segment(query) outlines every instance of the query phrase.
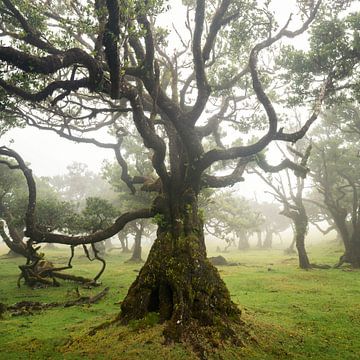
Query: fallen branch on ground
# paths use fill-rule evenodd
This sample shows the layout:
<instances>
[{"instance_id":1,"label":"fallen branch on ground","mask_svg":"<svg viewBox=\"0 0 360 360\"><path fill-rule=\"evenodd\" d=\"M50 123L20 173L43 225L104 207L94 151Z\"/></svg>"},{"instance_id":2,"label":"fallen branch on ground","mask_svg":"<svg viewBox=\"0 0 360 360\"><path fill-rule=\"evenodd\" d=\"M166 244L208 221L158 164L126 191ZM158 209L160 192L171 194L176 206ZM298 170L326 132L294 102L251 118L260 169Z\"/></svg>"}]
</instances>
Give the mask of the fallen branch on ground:
<instances>
[{"instance_id":1,"label":"fallen branch on ground","mask_svg":"<svg viewBox=\"0 0 360 360\"><path fill-rule=\"evenodd\" d=\"M43 303L35 301L24 301L18 302L13 305L7 306L3 304L6 309L3 313L6 311L11 313L12 316L31 315L35 312L40 311L51 308L58 307L68 307L80 305L87 305L92 304L97 302L105 296L109 292L109 287L107 287L97 294L93 296L81 296L80 293L78 298L74 300L70 300L65 302L61 302Z\"/></svg>"}]
</instances>

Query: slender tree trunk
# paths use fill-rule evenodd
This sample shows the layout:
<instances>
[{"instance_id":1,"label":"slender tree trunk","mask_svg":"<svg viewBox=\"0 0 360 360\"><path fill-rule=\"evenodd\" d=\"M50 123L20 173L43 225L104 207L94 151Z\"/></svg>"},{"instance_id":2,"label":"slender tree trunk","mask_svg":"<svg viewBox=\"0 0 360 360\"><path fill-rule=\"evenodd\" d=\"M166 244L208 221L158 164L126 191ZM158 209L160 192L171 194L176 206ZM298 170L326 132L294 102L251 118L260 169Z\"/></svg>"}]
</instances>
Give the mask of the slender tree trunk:
<instances>
[{"instance_id":1,"label":"slender tree trunk","mask_svg":"<svg viewBox=\"0 0 360 360\"><path fill-rule=\"evenodd\" d=\"M299 215L295 220L295 234L296 246L298 253L299 261L299 265L301 269L310 269L311 265L305 248L305 238L307 230L307 218L302 217L304 216Z\"/></svg>"},{"instance_id":2,"label":"slender tree trunk","mask_svg":"<svg viewBox=\"0 0 360 360\"><path fill-rule=\"evenodd\" d=\"M133 250L132 257L127 261L130 262L143 262L142 257L141 258L142 251L141 242L144 228L142 223L140 221L139 228L136 224L135 229L135 234Z\"/></svg>"},{"instance_id":3,"label":"slender tree trunk","mask_svg":"<svg viewBox=\"0 0 360 360\"><path fill-rule=\"evenodd\" d=\"M285 254L291 254L295 253L295 249L293 248L295 248L296 240L296 234L295 234L291 243L289 247L286 249L284 251Z\"/></svg>"},{"instance_id":4,"label":"slender tree trunk","mask_svg":"<svg viewBox=\"0 0 360 360\"><path fill-rule=\"evenodd\" d=\"M100 256L104 256L105 254L106 249L105 245L105 241L102 241L97 243L96 242L95 246L97 250L98 251Z\"/></svg>"},{"instance_id":5,"label":"slender tree trunk","mask_svg":"<svg viewBox=\"0 0 360 360\"><path fill-rule=\"evenodd\" d=\"M118 234L118 237L120 241L123 254L124 253L129 253L131 252L129 248L128 247L128 240L126 235L124 236L121 230Z\"/></svg>"},{"instance_id":6,"label":"slender tree trunk","mask_svg":"<svg viewBox=\"0 0 360 360\"><path fill-rule=\"evenodd\" d=\"M198 215L197 200L195 195L191 202L183 204L172 203L169 199L169 207L159 216L157 238L154 243L147 259L136 280L131 286L127 295L122 303L119 318L123 323L144 317L150 312L158 312L162 322L166 321L164 336L169 341L188 341L198 343L203 336L211 337L209 331L215 331L223 338L238 338L236 331L232 330L232 325L241 323L239 316L241 312L230 299L230 295L216 268L208 261L206 253L203 230L203 223ZM204 331L198 328L204 326Z\"/></svg>"},{"instance_id":7,"label":"slender tree trunk","mask_svg":"<svg viewBox=\"0 0 360 360\"><path fill-rule=\"evenodd\" d=\"M263 242L263 248L266 249L271 249L272 247L272 245L273 233L271 229L266 229L266 233L265 238Z\"/></svg>"},{"instance_id":8,"label":"slender tree trunk","mask_svg":"<svg viewBox=\"0 0 360 360\"><path fill-rule=\"evenodd\" d=\"M242 231L240 231L238 235L239 240L238 241L238 250L246 250L250 248L250 246L246 232Z\"/></svg>"},{"instance_id":9,"label":"slender tree trunk","mask_svg":"<svg viewBox=\"0 0 360 360\"><path fill-rule=\"evenodd\" d=\"M262 244L262 233L263 232L259 231L255 234L257 234L257 243L256 247L261 249L263 245Z\"/></svg>"},{"instance_id":10,"label":"slender tree trunk","mask_svg":"<svg viewBox=\"0 0 360 360\"><path fill-rule=\"evenodd\" d=\"M112 251L110 250L114 247L112 243L111 238L106 240L105 241L105 250L108 251Z\"/></svg>"}]
</instances>

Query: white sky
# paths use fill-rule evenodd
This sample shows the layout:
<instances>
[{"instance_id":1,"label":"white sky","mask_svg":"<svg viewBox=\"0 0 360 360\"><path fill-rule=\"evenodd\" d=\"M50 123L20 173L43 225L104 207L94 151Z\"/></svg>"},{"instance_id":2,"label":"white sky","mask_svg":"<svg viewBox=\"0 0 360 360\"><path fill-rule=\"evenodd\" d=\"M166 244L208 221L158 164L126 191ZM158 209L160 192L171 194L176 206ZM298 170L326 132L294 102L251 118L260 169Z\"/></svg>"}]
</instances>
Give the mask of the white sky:
<instances>
[{"instance_id":1,"label":"white sky","mask_svg":"<svg viewBox=\"0 0 360 360\"><path fill-rule=\"evenodd\" d=\"M114 158L112 150L99 148L93 145L72 142L68 140L60 138L57 134L46 131L42 131L34 128L25 128L23 129L14 129L10 131L1 138L1 144L8 146L20 154L30 166L36 176L52 176L66 172L66 167L73 162L77 162L86 163L91 171L99 172L104 159L113 160Z\"/></svg>"}]
</instances>

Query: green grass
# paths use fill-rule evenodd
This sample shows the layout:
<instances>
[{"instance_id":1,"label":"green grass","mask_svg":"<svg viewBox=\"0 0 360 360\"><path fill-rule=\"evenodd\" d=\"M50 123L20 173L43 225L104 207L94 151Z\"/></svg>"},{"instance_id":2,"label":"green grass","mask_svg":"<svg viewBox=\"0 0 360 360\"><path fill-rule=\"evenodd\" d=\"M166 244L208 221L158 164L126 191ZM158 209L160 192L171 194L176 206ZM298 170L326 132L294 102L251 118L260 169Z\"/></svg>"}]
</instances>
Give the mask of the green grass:
<instances>
[{"instance_id":1,"label":"green grass","mask_svg":"<svg viewBox=\"0 0 360 360\"><path fill-rule=\"evenodd\" d=\"M360 284L359 271L335 269L303 271L298 268L296 256L284 255L281 250L240 252L236 250L225 255L229 261L238 262L239 266L219 267L220 273L227 284L233 299L243 311L243 317L250 327L258 345L250 344L242 348L227 347L208 355L208 359L337 359L359 359L360 343L358 332L360 325ZM115 252L108 257L107 268L102 278L103 284L110 287L110 293L100 303L90 306L50 309L34 315L14 317L7 315L0 322L0 359L175 359L196 359L190 349L178 344L163 346L162 326L154 324L153 318L128 327L112 326L98 332L93 336L88 335L89 329L115 317L119 310L119 303L142 265L123 263L129 257ZM46 302L74 299L76 284L62 282L62 287L32 290L22 286L19 290L16 285L18 273L17 265L23 263L21 259L0 259L0 302L10 304L23 300L30 300ZM309 254L313 262L335 264L339 256L339 249L334 245L322 245L310 247ZM73 273L90 277L96 273L99 265L79 257L75 257ZM48 258L57 264L66 262L64 250L48 252ZM90 290L79 287L80 292L85 295L99 292L103 287Z\"/></svg>"}]
</instances>

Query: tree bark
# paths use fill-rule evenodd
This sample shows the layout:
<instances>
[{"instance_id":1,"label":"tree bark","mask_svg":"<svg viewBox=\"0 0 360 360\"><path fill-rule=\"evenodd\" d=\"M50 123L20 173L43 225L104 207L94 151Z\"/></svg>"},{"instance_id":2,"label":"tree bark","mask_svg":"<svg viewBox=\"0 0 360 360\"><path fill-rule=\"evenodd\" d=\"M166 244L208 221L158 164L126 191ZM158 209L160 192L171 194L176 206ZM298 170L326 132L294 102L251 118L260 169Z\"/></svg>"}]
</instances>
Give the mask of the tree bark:
<instances>
[{"instance_id":1,"label":"tree bark","mask_svg":"<svg viewBox=\"0 0 360 360\"><path fill-rule=\"evenodd\" d=\"M122 303L119 319L123 323L142 318L151 312L159 312L160 322L166 322L164 334L167 341L188 341L199 344L197 336L203 336L207 331L209 340L213 337L213 331L217 331L222 338L229 338L238 339L236 332L232 330L231 324L240 323L240 311L230 299L230 295L216 268L208 261L206 253L203 230L203 221L198 217L197 198L191 203L179 207L170 202L169 216L159 215L157 238L154 243L147 259L137 278L130 288L126 297Z\"/></svg>"},{"instance_id":2,"label":"tree bark","mask_svg":"<svg viewBox=\"0 0 360 360\"><path fill-rule=\"evenodd\" d=\"M121 230L118 234L118 238L119 238L121 244L121 248L123 253L129 253L131 252L129 248L128 247L128 241L126 235L124 236L122 231Z\"/></svg>"},{"instance_id":3,"label":"tree bark","mask_svg":"<svg viewBox=\"0 0 360 360\"><path fill-rule=\"evenodd\" d=\"M339 262L336 266L336 267L340 267L343 263L348 263L350 264L352 268L359 269L360 267L360 236L356 233L358 232L354 232L346 246L344 254L340 257Z\"/></svg>"},{"instance_id":4,"label":"tree bark","mask_svg":"<svg viewBox=\"0 0 360 360\"><path fill-rule=\"evenodd\" d=\"M133 252L131 258L126 262L143 262L142 257L141 258L142 251L141 242L144 229L144 227L142 223L140 221L139 227L136 225L134 226L135 230L135 236L134 241Z\"/></svg>"},{"instance_id":5,"label":"tree bark","mask_svg":"<svg viewBox=\"0 0 360 360\"><path fill-rule=\"evenodd\" d=\"M9 230L9 233L10 237L6 234L5 229L5 225L3 221L0 221L0 236L10 250L8 254L8 255L12 256L16 255L14 254L20 255L26 258L31 257L31 255L27 247L26 243L23 242L19 234L16 230L16 229L11 226L12 225L8 226Z\"/></svg>"},{"instance_id":6,"label":"tree bark","mask_svg":"<svg viewBox=\"0 0 360 360\"><path fill-rule=\"evenodd\" d=\"M349 262L353 268L355 268L359 269L360 267L360 234L357 234L355 231L351 239L350 249L351 249L348 255L349 261Z\"/></svg>"},{"instance_id":7,"label":"tree bark","mask_svg":"<svg viewBox=\"0 0 360 360\"><path fill-rule=\"evenodd\" d=\"M305 238L307 230L307 217L304 217L300 215L299 215L294 219L295 225L295 238L296 246L298 253L299 261L299 265L301 269L310 269L311 265L305 248Z\"/></svg>"},{"instance_id":8,"label":"tree bark","mask_svg":"<svg viewBox=\"0 0 360 360\"><path fill-rule=\"evenodd\" d=\"M360 231L355 227L351 233L346 222L345 212L341 214L341 211L336 212L336 209L332 208L331 214L332 214L337 230L340 235L344 245L345 251L343 255L340 258L338 264L334 267L340 267L343 263L348 263L354 268L360 268Z\"/></svg>"}]
</instances>

